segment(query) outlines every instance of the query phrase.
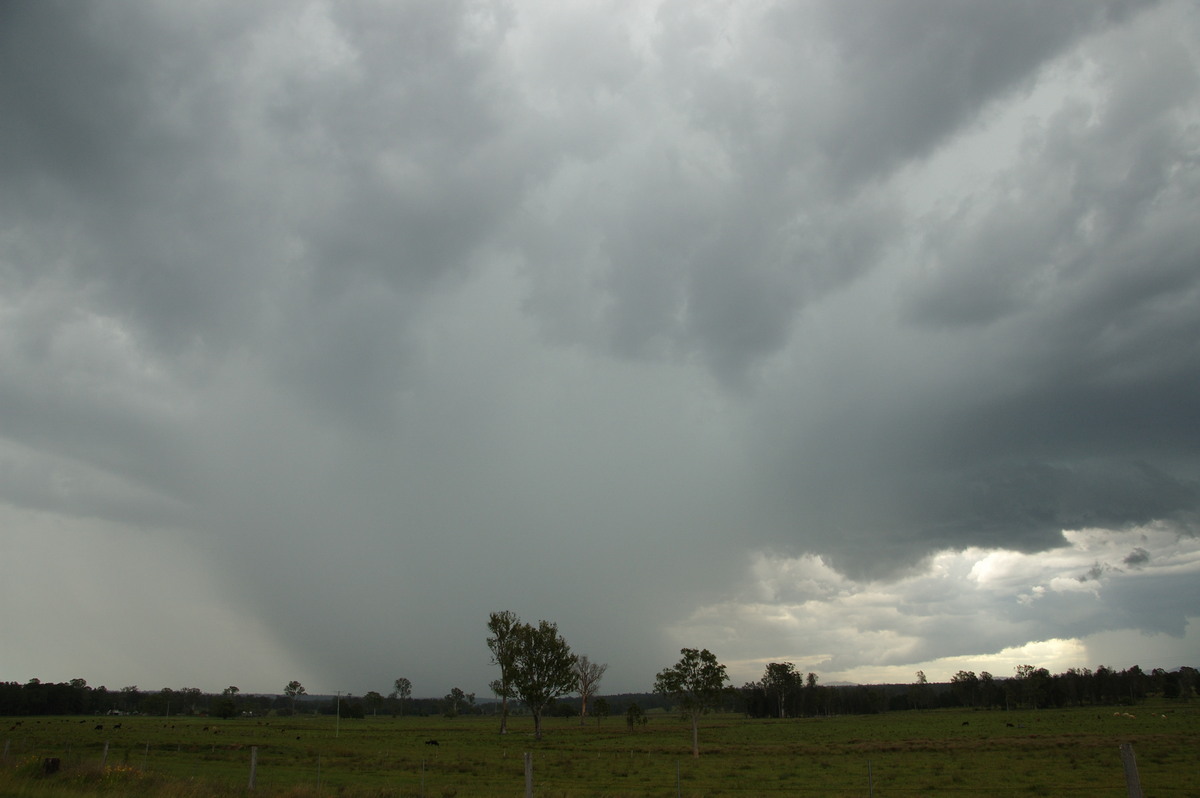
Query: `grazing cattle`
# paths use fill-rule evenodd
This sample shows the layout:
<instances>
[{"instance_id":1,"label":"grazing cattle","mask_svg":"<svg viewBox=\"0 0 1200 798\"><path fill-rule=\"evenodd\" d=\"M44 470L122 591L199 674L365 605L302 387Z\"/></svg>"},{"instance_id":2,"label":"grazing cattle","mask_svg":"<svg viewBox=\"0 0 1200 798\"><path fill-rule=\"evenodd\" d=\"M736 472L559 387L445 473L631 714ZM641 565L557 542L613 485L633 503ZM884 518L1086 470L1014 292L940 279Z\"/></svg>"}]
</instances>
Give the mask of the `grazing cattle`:
<instances>
[{"instance_id":1,"label":"grazing cattle","mask_svg":"<svg viewBox=\"0 0 1200 798\"><path fill-rule=\"evenodd\" d=\"M970 726L969 721L963 721L961 725L964 726Z\"/></svg>"},{"instance_id":2,"label":"grazing cattle","mask_svg":"<svg viewBox=\"0 0 1200 798\"><path fill-rule=\"evenodd\" d=\"M122 728L122 724L119 723L112 726L114 730Z\"/></svg>"},{"instance_id":3,"label":"grazing cattle","mask_svg":"<svg viewBox=\"0 0 1200 798\"><path fill-rule=\"evenodd\" d=\"M103 730L104 726L102 724L99 724L95 725L94 730Z\"/></svg>"},{"instance_id":4,"label":"grazing cattle","mask_svg":"<svg viewBox=\"0 0 1200 798\"><path fill-rule=\"evenodd\" d=\"M431 739L426 741L425 740L425 745L430 746L439 746L439 742L435 739Z\"/></svg>"}]
</instances>

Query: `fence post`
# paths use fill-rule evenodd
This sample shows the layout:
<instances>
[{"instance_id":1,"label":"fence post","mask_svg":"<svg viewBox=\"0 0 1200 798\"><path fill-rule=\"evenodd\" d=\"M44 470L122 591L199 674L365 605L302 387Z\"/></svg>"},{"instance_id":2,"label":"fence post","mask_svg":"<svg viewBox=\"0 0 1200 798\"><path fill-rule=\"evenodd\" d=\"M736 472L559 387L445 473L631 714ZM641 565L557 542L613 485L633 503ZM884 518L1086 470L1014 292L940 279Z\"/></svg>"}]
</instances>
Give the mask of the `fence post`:
<instances>
[{"instance_id":1,"label":"fence post","mask_svg":"<svg viewBox=\"0 0 1200 798\"><path fill-rule=\"evenodd\" d=\"M533 794L533 777L532 756L530 752L524 752L525 784L525 794L526 798L532 798Z\"/></svg>"},{"instance_id":2,"label":"fence post","mask_svg":"<svg viewBox=\"0 0 1200 798\"><path fill-rule=\"evenodd\" d=\"M110 742L106 740L104 746L101 764L101 770L105 769L109 750Z\"/></svg>"},{"instance_id":3,"label":"fence post","mask_svg":"<svg viewBox=\"0 0 1200 798\"><path fill-rule=\"evenodd\" d=\"M1125 742L1120 745L1120 751L1124 769L1128 798L1143 798L1132 743Z\"/></svg>"},{"instance_id":4,"label":"fence post","mask_svg":"<svg viewBox=\"0 0 1200 798\"><path fill-rule=\"evenodd\" d=\"M257 758L257 746L252 746L251 749L250 776L249 774L248 790L255 790Z\"/></svg>"},{"instance_id":5,"label":"fence post","mask_svg":"<svg viewBox=\"0 0 1200 798\"><path fill-rule=\"evenodd\" d=\"M868 780L869 798L873 798L873 786L872 767L870 758L867 760Z\"/></svg>"}]
</instances>

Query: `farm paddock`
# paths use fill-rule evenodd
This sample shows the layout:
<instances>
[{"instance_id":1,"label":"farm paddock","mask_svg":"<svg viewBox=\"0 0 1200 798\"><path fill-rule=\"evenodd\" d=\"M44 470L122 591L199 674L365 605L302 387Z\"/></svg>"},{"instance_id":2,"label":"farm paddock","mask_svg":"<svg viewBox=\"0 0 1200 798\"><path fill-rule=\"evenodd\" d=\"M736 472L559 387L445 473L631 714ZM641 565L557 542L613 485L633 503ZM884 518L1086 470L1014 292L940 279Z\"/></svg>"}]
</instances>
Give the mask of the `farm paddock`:
<instances>
[{"instance_id":1,"label":"farm paddock","mask_svg":"<svg viewBox=\"0 0 1200 798\"><path fill-rule=\"evenodd\" d=\"M1131 743L1144 795L1200 798L1200 704L1150 701L1137 707L1004 711L947 710L894 712L865 716L762 720L733 715L707 715L700 731L701 757L690 756L690 726L673 715L654 713L646 726L630 731L616 718L580 726L576 718L546 718L544 741L534 742L531 718L512 717L509 735L499 736L497 718L387 717L352 720L313 716L221 720L196 717L41 717L0 719L0 797L58 798L67 796L122 795L173 798L214 795L311 796L518 796L525 791L524 753L532 753L534 794L564 798L636 796L1000 796L1126 796L1120 745ZM254 760L254 789L248 789Z\"/></svg>"}]
</instances>

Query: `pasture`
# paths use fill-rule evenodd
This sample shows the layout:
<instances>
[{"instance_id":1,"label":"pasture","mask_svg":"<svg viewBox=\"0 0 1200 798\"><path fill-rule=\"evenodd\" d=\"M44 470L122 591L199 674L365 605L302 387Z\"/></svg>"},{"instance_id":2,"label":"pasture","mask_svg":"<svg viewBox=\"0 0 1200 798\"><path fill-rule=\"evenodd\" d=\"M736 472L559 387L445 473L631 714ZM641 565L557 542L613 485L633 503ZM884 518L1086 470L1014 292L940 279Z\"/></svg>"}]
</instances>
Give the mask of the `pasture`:
<instances>
[{"instance_id":1,"label":"pasture","mask_svg":"<svg viewBox=\"0 0 1200 798\"><path fill-rule=\"evenodd\" d=\"M777 720L754 720L732 715L706 716L700 733L701 758L690 756L690 726L673 715L653 714L648 725L629 732L620 717L580 726L574 718L546 718L544 741L534 742L530 717L510 717L510 734L500 737L495 717L341 719L311 716L239 719L136 717L108 718L0 718L0 742L6 749L0 768L0 797L61 798L68 796L121 795L169 798L248 794L252 749L256 749L255 796L315 796L523 796L525 751L532 753L535 796L793 796L1126 796L1119 745L1132 743L1145 796L1200 796L1200 705L1149 702L1132 708L1101 707L1013 712L956 710ZM43 774L43 761L50 756L61 760L59 773Z\"/></svg>"}]
</instances>

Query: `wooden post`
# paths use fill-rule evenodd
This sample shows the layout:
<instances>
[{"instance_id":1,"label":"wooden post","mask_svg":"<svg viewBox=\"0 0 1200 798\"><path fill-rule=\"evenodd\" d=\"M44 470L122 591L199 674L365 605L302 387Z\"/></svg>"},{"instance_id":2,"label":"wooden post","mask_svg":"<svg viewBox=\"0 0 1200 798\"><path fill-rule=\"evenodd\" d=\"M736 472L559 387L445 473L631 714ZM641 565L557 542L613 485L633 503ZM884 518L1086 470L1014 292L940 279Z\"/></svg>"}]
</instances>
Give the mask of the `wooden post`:
<instances>
[{"instance_id":1,"label":"wooden post","mask_svg":"<svg viewBox=\"0 0 1200 798\"><path fill-rule=\"evenodd\" d=\"M101 764L102 771L106 765L110 742L106 740L104 746Z\"/></svg>"},{"instance_id":2,"label":"wooden post","mask_svg":"<svg viewBox=\"0 0 1200 798\"><path fill-rule=\"evenodd\" d=\"M525 783L525 794L526 798L532 798L533 794L533 778L532 755L528 752L524 752Z\"/></svg>"},{"instance_id":3,"label":"wooden post","mask_svg":"<svg viewBox=\"0 0 1200 798\"><path fill-rule=\"evenodd\" d=\"M1143 798L1134 752L1131 743L1126 742L1120 745L1120 752L1123 764L1128 798Z\"/></svg>"},{"instance_id":4,"label":"wooden post","mask_svg":"<svg viewBox=\"0 0 1200 798\"><path fill-rule=\"evenodd\" d=\"M251 751L250 772L247 790L255 790L257 758L257 746L252 746Z\"/></svg>"},{"instance_id":5,"label":"wooden post","mask_svg":"<svg viewBox=\"0 0 1200 798\"><path fill-rule=\"evenodd\" d=\"M867 760L868 774L868 778L869 798L873 798L873 785L872 770L871 761L870 759Z\"/></svg>"}]
</instances>

